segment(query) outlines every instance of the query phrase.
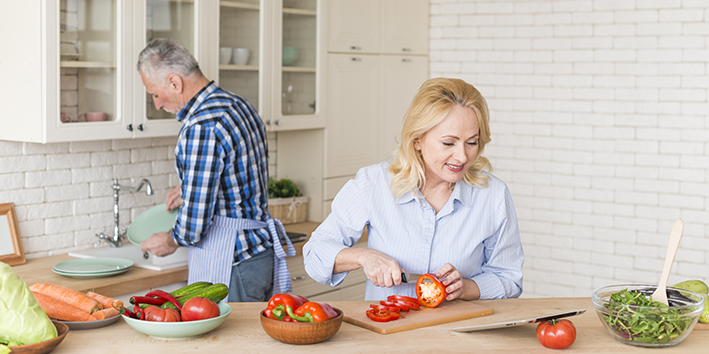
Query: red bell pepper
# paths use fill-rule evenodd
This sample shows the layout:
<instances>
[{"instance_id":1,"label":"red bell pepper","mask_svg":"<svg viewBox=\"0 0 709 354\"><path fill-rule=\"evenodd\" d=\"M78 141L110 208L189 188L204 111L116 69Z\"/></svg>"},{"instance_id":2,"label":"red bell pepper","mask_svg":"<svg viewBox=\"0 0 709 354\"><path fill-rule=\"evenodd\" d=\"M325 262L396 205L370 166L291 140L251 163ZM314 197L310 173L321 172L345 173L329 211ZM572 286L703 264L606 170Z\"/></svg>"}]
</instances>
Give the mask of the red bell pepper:
<instances>
[{"instance_id":1,"label":"red bell pepper","mask_svg":"<svg viewBox=\"0 0 709 354\"><path fill-rule=\"evenodd\" d=\"M294 322L292 318L288 316L287 311L288 308L296 309L308 301L305 297L297 295L283 294L274 294L269 301L267 308L263 311L265 316L272 319Z\"/></svg>"},{"instance_id":2,"label":"red bell pepper","mask_svg":"<svg viewBox=\"0 0 709 354\"><path fill-rule=\"evenodd\" d=\"M439 281L435 274L429 273L421 276L418 280L416 286L416 293L420 303L421 304L426 307L432 308L441 304L446 297L446 286Z\"/></svg>"},{"instance_id":3,"label":"red bell pepper","mask_svg":"<svg viewBox=\"0 0 709 354\"><path fill-rule=\"evenodd\" d=\"M388 299L389 302L392 302L398 306L402 305L402 304L407 306L411 309L415 310L419 310L420 306L420 302L418 300L414 301L411 301L397 300L390 296Z\"/></svg>"},{"instance_id":4,"label":"red bell pepper","mask_svg":"<svg viewBox=\"0 0 709 354\"><path fill-rule=\"evenodd\" d=\"M386 310L392 312L400 313L401 309L401 308L394 306L388 306L372 304L371 303L370 308L375 309L379 309Z\"/></svg>"},{"instance_id":5,"label":"red bell pepper","mask_svg":"<svg viewBox=\"0 0 709 354\"><path fill-rule=\"evenodd\" d=\"M410 310L410 306L408 306L405 302L399 301L380 301L380 305L387 306L397 307L400 308L400 311L408 312Z\"/></svg>"},{"instance_id":6,"label":"red bell pepper","mask_svg":"<svg viewBox=\"0 0 709 354\"><path fill-rule=\"evenodd\" d=\"M411 297L407 296L399 295L389 295L387 298L388 301L392 301L396 300L407 301L413 303L419 303L419 302L418 298Z\"/></svg>"},{"instance_id":7,"label":"red bell pepper","mask_svg":"<svg viewBox=\"0 0 709 354\"><path fill-rule=\"evenodd\" d=\"M289 316L299 322L322 322L338 316L337 312L328 304L324 303L311 302L307 302L293 311L291 307L287 307L287 312Z\"/></svg>"},{"instance_id":8,"label":"red bell pepper","mask_svg":"<svg viewBox=\"0 0 709 354\"><path fill-rule=\"evenodd\" d=\"M134 305L146 304L151 305L156 305L158 306L163 304L168 301L167 300L162 298L157 297L137 296L134 296L130 297L129 302Z\"/></svg>"},{"instance_id":9,"label":"red bell pepper","mask_svg":"<svg viewBox=\"0 0 709 354\"><path fill-rule=\"evenodd\" d=\"M379 309L373 308L366 311L367 317L374 321L379 322L387 322L398 319L401 315L397 312L393 312L383 309Z\"/></svg>"},{"instance_id":10,"label":"red bell pepper","mask_svg":"<svg viewBox=\"0 0 709 354\"><path fill-rule=\"evenodd\" d=\"M174 296L162 290L153 290L144 295L147 297L157 297L161 299L163 299L170 302L176 307L178 311L181 310L182 305L181 304Z\"/></svg>"}]
</instances>

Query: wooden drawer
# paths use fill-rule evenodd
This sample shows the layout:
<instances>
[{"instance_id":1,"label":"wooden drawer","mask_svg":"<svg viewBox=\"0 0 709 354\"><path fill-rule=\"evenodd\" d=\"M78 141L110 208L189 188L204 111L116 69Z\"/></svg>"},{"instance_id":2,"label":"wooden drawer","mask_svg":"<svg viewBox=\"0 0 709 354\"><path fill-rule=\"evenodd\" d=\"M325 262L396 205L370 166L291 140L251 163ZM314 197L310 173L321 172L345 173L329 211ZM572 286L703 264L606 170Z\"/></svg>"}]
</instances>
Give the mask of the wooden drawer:
<instances>
[{"instance_id":1,"label":"wooden drawer","mask_svg":"<svg viewBox=\"0 0 709 354\"><path fill-rule=\"evenodd\" d=\"M307 298L311 301L323 302L334 301L363 301L365 297L365 287L364 283L342 288L334 288L338 290L336 290L321 294L309 297Z\"/></svg>"},{"instance_id":2,"label":"wooden drawer","mask_svg":"<svg viewBox=\"0 0 709 354\"><path fill-rule=\"evenodd\" d=\"M293 294L300 295L310 298L312 296L342 289L355 285L361 288L362 293L364 293L364 285L366 278L362 268L351 272L347 275L344 281L337 287L332 287L328 285L320 284L309 277L305 270L302 256L286 257L287 264L290 272L293 288Z\"/></svg>"}]
</instances>

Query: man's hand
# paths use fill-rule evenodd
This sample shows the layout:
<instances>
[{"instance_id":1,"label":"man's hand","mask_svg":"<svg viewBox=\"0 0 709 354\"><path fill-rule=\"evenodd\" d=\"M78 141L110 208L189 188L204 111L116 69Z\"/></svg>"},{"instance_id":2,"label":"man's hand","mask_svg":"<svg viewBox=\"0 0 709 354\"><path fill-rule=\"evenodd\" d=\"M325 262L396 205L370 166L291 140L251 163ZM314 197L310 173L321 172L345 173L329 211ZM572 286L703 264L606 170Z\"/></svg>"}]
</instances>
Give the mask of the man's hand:
<instances>
[{"instance_id":1,"label":"man's hand","mask_svg":"<svg viewBox=\"0 0 709 354\"><path fill-rule=\"evenodd\" d=\"M141 242L141 248L142 252L148 251L154 255L159 257L163 257L174 253L179 246L173 241L171 232L160 232L152 235L150 238L143 242Z\"/></svg>"},{"instance_id":2,"label":"man's hand","mask_svg":"<svg viewBox=\"0 0 709 354\"><path fill-rule=\"evenodd\" d=\"M176 187L169 191L168 192L166 196L166 200L167 210L168 212L175 208L179 207L183 204L183 200L181 197L181 190L180 186L176 186Z\"/></svg>"}]
</instances>

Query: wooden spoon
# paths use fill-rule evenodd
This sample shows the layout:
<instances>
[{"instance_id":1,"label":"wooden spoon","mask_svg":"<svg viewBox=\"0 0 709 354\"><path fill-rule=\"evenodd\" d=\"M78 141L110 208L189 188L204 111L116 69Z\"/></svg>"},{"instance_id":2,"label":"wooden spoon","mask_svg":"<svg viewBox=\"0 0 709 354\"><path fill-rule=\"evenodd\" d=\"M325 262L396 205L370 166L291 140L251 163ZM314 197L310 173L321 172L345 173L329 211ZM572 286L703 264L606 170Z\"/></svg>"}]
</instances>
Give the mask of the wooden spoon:
<instances>
[{"instance_id":1,"label":"wooden spoon","mask_svg":"<svg viewBox=\"0 0 709 354\"><path fill-rule=\"evenodd\" d=\"M668 305L668 302L666 290L668 280L670 272L683 232L683 224L681 220L677 220L673 225L670 236L666 257L660 281L656 290L652 295L652 300L658 302Z\"/></svg>"}]
</instances>

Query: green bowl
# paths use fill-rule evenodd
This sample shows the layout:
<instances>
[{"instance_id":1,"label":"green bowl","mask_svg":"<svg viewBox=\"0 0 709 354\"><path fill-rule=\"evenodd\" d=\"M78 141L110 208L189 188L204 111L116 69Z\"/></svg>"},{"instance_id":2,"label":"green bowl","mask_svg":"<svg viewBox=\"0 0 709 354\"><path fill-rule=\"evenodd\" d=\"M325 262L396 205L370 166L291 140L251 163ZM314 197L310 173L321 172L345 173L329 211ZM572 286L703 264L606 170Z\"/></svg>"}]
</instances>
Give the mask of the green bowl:
<instances>
[{"instance_id":1,"label":"green bowl","mask_svg":"<svg viewBox=\"0 0 709 354\"><path fill-rule=\"evenodd\" d=\"M282 65L285 66L289 66L293 64L298 58L299 54L298 52L298 48L294 47L283 47L282 50Z\"/></svg>"},{"instance_id":2,"label":"green bowl","mask_svg":"<svg viewBox=\"0 0 709 354\"><path fill-rule=\"evenodd\" d=\"M208 332L216 328L224 322L232 310L231 306L223 302L219 302L220 316L214 318L203 320L183 322L154 322L134 319L122 316L126 323L137 331L152 337L160 339L184 339L194 337Z\"/></svg>"}]
</instances>

